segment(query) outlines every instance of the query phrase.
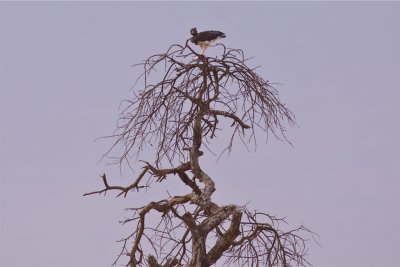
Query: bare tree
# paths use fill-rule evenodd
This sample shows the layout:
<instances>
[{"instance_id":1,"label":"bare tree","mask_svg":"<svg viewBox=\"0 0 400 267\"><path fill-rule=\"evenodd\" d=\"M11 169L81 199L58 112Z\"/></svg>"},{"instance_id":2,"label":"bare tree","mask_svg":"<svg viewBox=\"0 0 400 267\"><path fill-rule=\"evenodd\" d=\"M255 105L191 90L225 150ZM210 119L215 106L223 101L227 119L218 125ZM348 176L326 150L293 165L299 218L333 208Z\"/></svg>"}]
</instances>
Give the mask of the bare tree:
<instances>
[{"instance_id":1,"label":"bare tree","mask_svg":"<svg viewBox=\"0 0 400 267\"><path fill-rule=\"evenodd\" d=\"M256 146L256 135L259 131L267 136L269 132L278 138L285 139L284 124L294 125L293 114L280 101L276 90L265 80L256 74L255 69L247 66L248 61L241 49L231 49L218 45L223 54L219 57L207 57L196 53L186 42L185 46L174 44L165 53L154 55L137 66L143 66L143 73L138 79L143 81L144 89L134 94L133 98L125 101L117 128L113 136L116 142L107 153L118 147L123 149L122 155L118 157L118 162L130 161L129 155L138 154L150 144L155 147L155 158L153 163L143 161L143 169L129 186L110 186L105 174L101 175L105 188L84 195L101 194L113 190L119 191L118 196L126 197L129 192L149 188L152 181L163 182L171 175L177 175L190 191L185 195L173 196L157 201L153 201L142 207L131 208L132 216L122 222L135 224L133 232L127 237L121 240L123 244L121 252L114 264L124 255L130 257L127 266L197 266L201 267L210 266L220 260L228 264L255 266L305 266L309 264L305 258L307 251L304 238L297 234L310 231L302 226L291 231L280 230L279 223L284 221L262 212L250 212L246 206L229 205L221 206L212 201L212 195L216 189L214 180L200 167L199 159L205 152L199 149L205 148L209 153L213 153L212 142L219 131L230 131L230 137L226 142L225 151L230 151L236 138L246 146ZM161 67L165 70L158 82L151 82L152 73ZM152 212L158 212L158 223L154 224L149 218ZM222 127L227 120L232 127Z\"/></svg>"}]
</instances>

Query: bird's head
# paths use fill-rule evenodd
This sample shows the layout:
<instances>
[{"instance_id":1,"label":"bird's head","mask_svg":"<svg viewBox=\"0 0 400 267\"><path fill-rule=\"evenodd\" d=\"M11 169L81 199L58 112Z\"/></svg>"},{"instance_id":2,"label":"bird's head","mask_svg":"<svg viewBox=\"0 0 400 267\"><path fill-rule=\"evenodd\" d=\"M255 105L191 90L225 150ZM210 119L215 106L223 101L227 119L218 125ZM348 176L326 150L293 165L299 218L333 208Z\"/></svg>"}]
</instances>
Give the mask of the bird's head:
<instances>
[{"instance_id":1,"label":"bird's head","mask_svg":"<svg viewBox=\"0 0 400 267\"><path fill-rule=\"evenodd\" d=\"M192 28L190 31L191 35L193 36L197 36L198 33L196 28Z\"/></svg>"}]
</instances>

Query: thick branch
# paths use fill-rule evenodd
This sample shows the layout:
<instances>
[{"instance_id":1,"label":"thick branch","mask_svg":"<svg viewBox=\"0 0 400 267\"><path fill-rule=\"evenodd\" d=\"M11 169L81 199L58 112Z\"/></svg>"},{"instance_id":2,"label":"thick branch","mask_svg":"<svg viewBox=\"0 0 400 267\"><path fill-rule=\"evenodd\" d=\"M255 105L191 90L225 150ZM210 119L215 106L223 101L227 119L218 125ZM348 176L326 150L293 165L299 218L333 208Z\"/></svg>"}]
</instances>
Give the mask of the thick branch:
<instances>
[{"instance_id":1,"label":"thick branch","mask_svg":"<svg viewBox=\"0 0 400 267\"><path fill-rule=\"evenodd\" d=\"M150 163L146 162L148 168L152 173L154 176L158 177L157 182L160 182L165 179L168 174L172 174L183 173L191 169L191 165L190 162L184 163L182 164L177 167L168 169L158 169L151 165Z\"/></svg>"},{"instance_id":2,"label":"thick branch","mask_svg":"<svg viewBox=\"0 0 400 267\"><path fill-rule=\"evenodd\" d=\"M219 115L221 116L228 117L234 120L234 122L238 123L243 129L247 129L251 128L250 126L246 124L240 119L235 115L233 113L225 112L227 111L213 110L208 110L207 113L215 115Z\"/></svg>"},{"instance_id":3,"label":"thick branch","mask_svg":"<svg viewBox=\"0 0 400 267\"><path fill-rule=\"evenodd\" d=\"M211 214L215 212L219 208L215 203L211 202L211 196L215 190L215 184L213 180L202 170L199 164L199 149L201 145L202 141L202 137L201 122L203 115L203 113L198 113L195 118L193 128L193 141L192 146L190 152L190 158L191 168L196 178L198 178L205 186L201 195L193 198L193 201L200 206L206 211Z\"/></svg>"},{"instance_id":4,"label":"thick branch","mask_svg":"<svg viewBox=\"0 0 400 267\"><path fill-rule=\"evenodd\" d=\"M230 225L229 229L225 232L225 234L219 238L214 246L210 250L207 254L207 262L209 266L213 265L232 244L232 243L235 239L240 233L240 224L242 216L242 212L239 211L235 209L233 212L233 216Z\"/></svg>"}]
</instances>

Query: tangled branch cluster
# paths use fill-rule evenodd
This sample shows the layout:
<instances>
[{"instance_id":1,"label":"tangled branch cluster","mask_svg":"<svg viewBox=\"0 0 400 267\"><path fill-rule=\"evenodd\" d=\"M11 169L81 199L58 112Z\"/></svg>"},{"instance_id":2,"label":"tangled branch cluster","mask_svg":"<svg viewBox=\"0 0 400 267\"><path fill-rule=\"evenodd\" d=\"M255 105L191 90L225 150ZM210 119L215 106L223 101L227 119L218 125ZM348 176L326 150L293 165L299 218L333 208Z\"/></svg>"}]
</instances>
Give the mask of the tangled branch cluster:
<instances>
[{"instance_id":1,"label":"tangled branch cluster","mask_svg":"<svg viewBox=\"0 0 400 267\"><path fill-rule=\"evenodd\" d=\"M220 206L211 200L212 194L216 189L214 181L200 166L199 159L204 153L200 148L210 143L223 121L229 121L233 129L226 150L232 148L234 137L239 137L245 144L256 143L255 129L259 128L265 132L284 137L284 123L294 124L293 115L279 100L276 90L247 66L243 52L239 49L229 49L221 45L223 52L221 58L206 57L198 54L187 43L183 46L179 45L172 45L166 53L152 56L142 63L143 69L144 89L136 94L132 100L127 100L114 136L116 140L113 147L120 145L124 148L120 161L127 160L129 153L144 150L149 143L157 149L154 163L144 162L143 170L129 186L110 186L104 173L102 177L105 188L84 195L100 194L115 190L125 197L132 190L138 191L149 186L144 177L161 183L171 175L177 175L190 190L186 195L174 196L158 201L153 201L142 207L129 209L133 213L131 217L122 222L135 224L133 233L122 240L123 248L115 263L124 255L129 257L128 266L170 267L175 266L211 266L221 259L225 260L226 264L234 264L254 266L304 266L308 264L304 257L307 253L304 239L297 234L302 231L309 232L306 228L301 227L292 231L283 231L278 228L280 220L265 213L251 212L245 207L230 205ZM159 66L164 66L165 73L159 82L151 83L149 75ZM160 215L157 224L153 225L149 217L155 212ZM161 163L164 159L170 164L169 168L162 168ZM245 140L245 132L249 136Z\"/></svg>"},{"instance_id":2,"label":"tangled branch cluster","mask_svg":"<svg viewBox=\"0 0 400 267\"><path fill-rule=\"evenodd\" d=\"M284 136L284 123L294 124L293 114L279 100L277 91L270 84L255 73L254 69L247 66L243 51L239 49L228 49L221 44L223 51L222 58L205 57L197 55L186 42L186 46L176 45L171 46L166 53L151 56L145 62L137 65L144 68L143 74L139 78L144 80L144 89L135 94L132 100L125 101L125 106L120 117L118 127L115 133L116 141L113 146L122 145L124 151L120 160L124 160L132 152L142 151L146 146L151 145L156 148L156 157L155 162L158 167L164 158L172 164L177 157L180 162L188 160L188 155L185 151L191 146L193 135L193 120L202 111L201 132L203 144L208 144L211 139L215 137L221 117L230 120L233 128L231 138L225 149L230 150L235 136L239 137L245 145L256 143L255 129L259 128L266 133L270 132L277 136ZM165 73L160 81L152 83L149 76L160 67L165 69ZM246 140L244 129L249 129ZM193 56L197 56L197 60L193 60Z\"/></svg>"}]
</instances>

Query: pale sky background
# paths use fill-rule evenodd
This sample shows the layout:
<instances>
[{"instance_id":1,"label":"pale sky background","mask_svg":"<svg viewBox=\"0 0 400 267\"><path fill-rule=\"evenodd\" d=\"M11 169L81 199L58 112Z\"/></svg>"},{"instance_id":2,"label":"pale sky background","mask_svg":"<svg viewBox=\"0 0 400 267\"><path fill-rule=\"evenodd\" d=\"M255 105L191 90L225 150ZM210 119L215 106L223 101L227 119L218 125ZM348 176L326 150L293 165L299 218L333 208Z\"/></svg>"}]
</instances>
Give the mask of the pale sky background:
<instances>
[{"instance_id":1,"label":"pale sky background","mask_svg":"<svg viewBox=\"0 0 400 267\"><path fill-rule=\"evenodd\" d=\"M12 3L0 2L0 130L1 134L0 145L0 267L30 266L35 267L110 266L120 249L120 244L115 242L130 231L129 226L122 226L117 222L128 215L122 209L140 205L149 199L161 200L166 194L166 188L159 184L145 195L132 194L126 199L116 199L112 193L105 196L82 197L83 193L101 188L100 173L109 173L113 184L129 184L131 174L120 175L117 167L98 161L110 144L110 140L94 141L98 137L110 134L114 130L120 100L128 98L137 73L130 66L155 53L162 52L173 43L183 43L189 36L189 29L195 26L200 30L214 29L226 32L224 43L229 47L242 48L248 57L255 57L249 64L262 66L257 72L266 79L277 83L282 101L294 112L299 128L288 129L288 136L295 147L271 138L266 146L261 141L256 152L247 153L242 147L235 148L232 155L219 161L207 154L202 160L204 169L216 180L217 189L213 198L220 203L249 204L250 208L262 210L286 219L293 229L302 223L320 235L321 248L311 241L309 259L315 266L330 267L400 266L400 108L400 3L345 2L335 3L312 2L192 3L75 2L71 3ZM185 194L187 189L175 185L172 177L168 182L178 194Z\"/></svg>"}]
</instances>

